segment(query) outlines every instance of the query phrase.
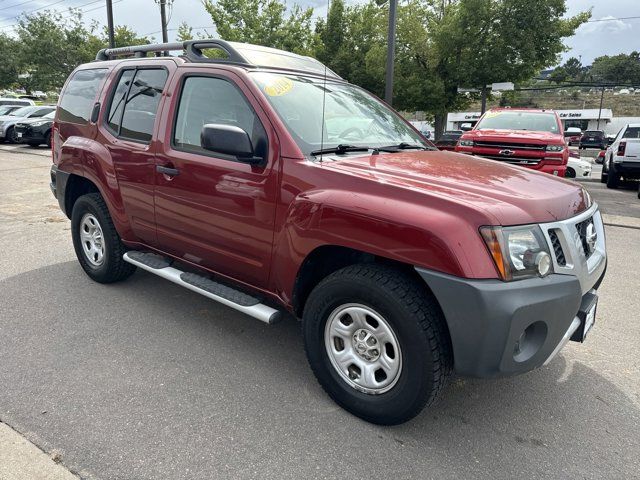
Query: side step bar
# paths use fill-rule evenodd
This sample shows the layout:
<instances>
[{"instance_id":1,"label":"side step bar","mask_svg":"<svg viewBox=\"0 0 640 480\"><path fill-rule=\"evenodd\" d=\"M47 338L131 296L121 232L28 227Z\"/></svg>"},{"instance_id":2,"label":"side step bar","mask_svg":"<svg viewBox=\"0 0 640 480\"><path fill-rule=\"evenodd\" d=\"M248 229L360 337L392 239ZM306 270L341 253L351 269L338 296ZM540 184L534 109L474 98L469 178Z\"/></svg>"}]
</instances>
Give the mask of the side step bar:
<instances>
[{"instance_id":1,"label":"side step bar","mask_svg":"<svg viewBox=\"0 0 640 480\"><path fill-rule=\"evenodd\" d=\"M195 292L203 295L218 302L248 315L268 324L274 324L279 318L281 312L261 303L259 299L199 275L179 270L171 266L171 261L166 258L156 254L137 251L129 251L124 254L123 259L127 262Z\"/></svg>"}]
</instances>

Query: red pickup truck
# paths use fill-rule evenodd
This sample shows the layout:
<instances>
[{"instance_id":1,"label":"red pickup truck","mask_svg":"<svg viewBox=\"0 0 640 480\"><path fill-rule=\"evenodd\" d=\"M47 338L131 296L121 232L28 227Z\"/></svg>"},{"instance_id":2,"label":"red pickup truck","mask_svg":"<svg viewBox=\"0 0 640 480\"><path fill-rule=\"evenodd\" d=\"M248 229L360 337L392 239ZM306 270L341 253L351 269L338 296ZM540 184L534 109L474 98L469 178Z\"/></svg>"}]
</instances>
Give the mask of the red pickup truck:
<instances>
[{"instance_id":1,"label":"red pickup truck","mask_svg":"<svg viewBox=\"0 0 640 480\"><path fill-rule=\"evenodd\" d=\"M605 236L599 208L580 185L506 164L434 149L415 129L381 101L339 77L314 59L268 48L215 40L200 40L174 44L149 45L101 51L95 61L76 68L64 86L54 122L51 189L71 223L71 234L79 263L89 277L100 283L122 281L140 268L268 324L287 316L300 319L308 361L320 384L338 404L368 421L390 425L408 420L436 399L453 371L465 376L490 377L526 372L549 362L569 340L583 341L594 322L598 288L606 268ZM181 56L144 58L148 52L158 53L179 49ZM214 48L225 54L209 59L201 50Z\"/></svg>"},{"instance_id":2,"label":"red pickup truck","mask_svg":"<svg viewBox=\"0 0 640 480\"><path fill-rule=\"evenodd\" d=\"M522 166L558 176L564 177L569 156L569 149L564 136L562 123L557 113L551 110L516 108L496 108L488 111L482 116L473 129L464 133L457 142L456 151L458 152Z\"/></svg>"}]
</instances>

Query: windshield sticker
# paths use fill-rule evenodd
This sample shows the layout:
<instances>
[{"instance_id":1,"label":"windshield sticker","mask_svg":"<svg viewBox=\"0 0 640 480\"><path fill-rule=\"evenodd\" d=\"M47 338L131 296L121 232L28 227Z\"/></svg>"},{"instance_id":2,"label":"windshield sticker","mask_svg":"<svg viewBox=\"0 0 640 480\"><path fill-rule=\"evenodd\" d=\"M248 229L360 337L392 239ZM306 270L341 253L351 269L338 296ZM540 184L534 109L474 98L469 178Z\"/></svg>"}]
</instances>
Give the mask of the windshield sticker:
<instances>
[{"instance_id":1,"label":"windshield sticker","mask_svg":"<svg viewBox=\"0 0 640 480\"><path fill-rule=\"evenodd\" d=\"M290 92L293 88L293 82L289 79L285 77L274 77L264 88L264 92L271 97L284 95Z\"/></svg>"}]
</instances>

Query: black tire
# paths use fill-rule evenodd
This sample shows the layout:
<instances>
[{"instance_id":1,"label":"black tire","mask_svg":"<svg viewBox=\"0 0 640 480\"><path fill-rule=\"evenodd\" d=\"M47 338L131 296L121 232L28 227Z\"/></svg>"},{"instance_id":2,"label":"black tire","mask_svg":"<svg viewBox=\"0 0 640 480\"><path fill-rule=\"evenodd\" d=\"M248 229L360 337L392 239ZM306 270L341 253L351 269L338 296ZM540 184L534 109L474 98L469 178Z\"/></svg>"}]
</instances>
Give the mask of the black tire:
<instances>
[{"instance_id":1,"label":"black tire","mask_svg":"<svg viewBox=\"0 0 640 480\"><path fill-rule=\"evenodd\" d=\"M29 146L34 148L39 147L40 143L33 142L29 142L28 144Z\"/></svg>"},{"instance_id":2,"label":"black tire","mask_svg":"<svg viewBox=\"0 0 640 480\"><path fill-rule=\"evenodd\" d=\"M50 131L46 133L45 137L44 142L48 148L51 148L52 144L51 143L51 133Z\"/></svg>"},{"instance_id":3,"label":"black tire","mask_svg":"<svg viewBox=\"0 0 640 480\"><path fill-rule=\"evenodd\" d=\"M19 143L19 139L18 139L14 128L10 127L6 132L5 134L5 138L8 143L15 144Z\"/></svg>"},{"instance_id":4,"label":"black tire","mask_svg":"<svg viewBox=\"0 0 640 480\"><path fill-rule=\"evenodd\" d=\"M615 171L615 167L610 163L606 182L607 188L613 189L617 189L619 187L620 183L620 179L619 174Z\"/></svg>"},{"instance_id":5,"label":"black tire","mask_svg":"<svg viewBox=\"0 0 640 480\"><path fill-rule=\"evenodd\" d=\"M100 283L112 283L125 279L135 272L136 267L124 261L123 256L126 251L114 226L105 202L99 193L92 193L81 196L75 203L72 211L71 226L74 248L80 264L89 277ZM104 246L104 254L99 265L92 264L84 250L80 233L81 223L85 215L94 217L97 221L102 232L102 242Z\"/></svg>"},{"instance_id":6,"label":"black tire","mask_svg":"<svg viewBox=\"0 0 640 480\"><path fill-rule=\"evenodd\" d=\"M574 178L576 177L576 173L575 171L572 167L568 167L566 168L565 177L568 178Z\"/></svg>"},{"instance_id":7,"label":"black tire","mask_svg":"<svg viewBox=\"0 0 640 480\"><path fill-rule=\"evenodd\" d=\"M376 264L360 264L344 268L328 276L315 287L305 305L303 317L303 333L306 353L311 367L321 386L334 401L353 414L370 422L385 425L400 424L416 416L424 407L433 403L451 375L453 362L450 341L443 314L436 300L426 287L401 270ZM375 394L365 393L348 384L331 362L325 346L325 328L330 315L339 307L348 304L359 304L375 311L388 323L396 337L401 353L401 368L394 385L383 393Z\"/></svg>"}]
</instances>

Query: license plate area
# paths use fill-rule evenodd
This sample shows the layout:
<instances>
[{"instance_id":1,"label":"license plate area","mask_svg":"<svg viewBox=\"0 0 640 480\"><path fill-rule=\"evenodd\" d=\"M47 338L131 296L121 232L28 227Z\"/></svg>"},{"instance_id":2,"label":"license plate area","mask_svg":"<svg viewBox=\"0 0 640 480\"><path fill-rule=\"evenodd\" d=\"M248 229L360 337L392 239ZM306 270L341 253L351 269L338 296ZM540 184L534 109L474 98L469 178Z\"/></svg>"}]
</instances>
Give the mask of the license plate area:
<instances>
[{"instance_id":1,"label":"license plate area","mask_svg":"<svg viewBox=\"0 0 640 480\"><path fill-rule=\"evenodd\" d=\"M598 298L594 291L594 293L587 293L584 298L577 316L580 319L581 323L579 327L574 333L571 338L571 341L584 342L588 334L595 322Z\"/></svg>"}]
</instances>

